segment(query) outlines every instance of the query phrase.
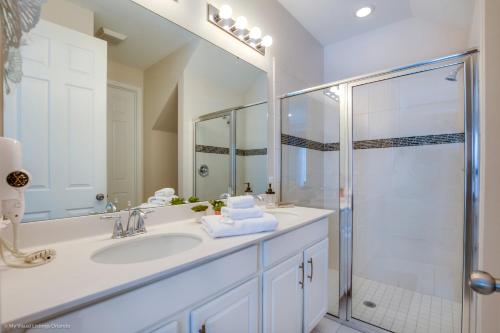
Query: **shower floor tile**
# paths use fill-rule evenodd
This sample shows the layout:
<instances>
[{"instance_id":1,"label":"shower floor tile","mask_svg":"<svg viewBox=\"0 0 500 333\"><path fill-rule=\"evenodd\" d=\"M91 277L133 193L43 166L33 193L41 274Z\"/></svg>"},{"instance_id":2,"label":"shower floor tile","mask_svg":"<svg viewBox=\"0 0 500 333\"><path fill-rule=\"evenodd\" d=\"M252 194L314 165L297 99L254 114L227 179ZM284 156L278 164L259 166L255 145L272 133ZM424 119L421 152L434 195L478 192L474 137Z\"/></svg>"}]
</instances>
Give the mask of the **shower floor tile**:
<instances>
[{"instance_id":1,"label":"shower floor tile","mask_svg":"<svg viewBox=\"0 0 500 333\"><path fill-rule=\"evenodd\" d=\"M461 304L444 298L427 295L398 287L354 276L353 281L352 317L397 333L433 333L438 332L461 333ZM338 314L338 294L330 292L329 313ZM338 290L338 272L330 269L330 290Z\"/></svg>"}]
</instances>

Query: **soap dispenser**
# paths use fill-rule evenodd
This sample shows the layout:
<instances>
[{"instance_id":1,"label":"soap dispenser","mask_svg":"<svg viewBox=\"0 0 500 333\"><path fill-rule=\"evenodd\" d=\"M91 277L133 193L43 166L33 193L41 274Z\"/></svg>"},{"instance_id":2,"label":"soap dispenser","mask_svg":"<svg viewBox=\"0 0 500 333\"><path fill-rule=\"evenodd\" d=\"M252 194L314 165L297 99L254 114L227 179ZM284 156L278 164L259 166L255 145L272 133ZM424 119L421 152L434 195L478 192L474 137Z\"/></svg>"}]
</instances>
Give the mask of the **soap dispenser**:
<instances>
[{"instance_id":1,"label":"soap dispenser","mask_svg":"<svg viewBox=\"0 0 500 333\"><path fill-rule=\"evenodd\" d=\"M244 183L246 186L245 192L244 190L245 195L252 195L253 192L251 188L250 182L245 182L247 183Z\"/></svg>"},{"instance_id":2,"label":"soap dispenser","mask_svg":"<svg viewBox=\"0 0 500 333\"><path fill-rule=\"evenodd\" d=\"M266 208L276 208L276 195L272 188L272 184L270 183L269 182L268 188L265 194L266 194Z\"/></svg>"}]
</instances>

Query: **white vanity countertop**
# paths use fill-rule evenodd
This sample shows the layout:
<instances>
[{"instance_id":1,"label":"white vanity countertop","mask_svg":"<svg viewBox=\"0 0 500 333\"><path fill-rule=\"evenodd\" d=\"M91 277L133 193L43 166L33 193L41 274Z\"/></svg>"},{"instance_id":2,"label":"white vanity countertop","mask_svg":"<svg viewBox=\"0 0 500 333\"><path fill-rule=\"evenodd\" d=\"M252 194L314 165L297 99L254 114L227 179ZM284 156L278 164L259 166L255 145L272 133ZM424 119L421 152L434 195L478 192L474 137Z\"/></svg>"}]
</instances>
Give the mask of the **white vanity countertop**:
<instances>
[{"instance_id":1,"label":"white vanity countertop","mask_svg":"<svg viewBox=\"0 0 500 333\"><path fill-rule=\"evenodd\" d=\"M149 231L143 235L117 240L110 239L110 234L108 234L52 244L49 246L57 250L57 256L53 262L35 268L17 269L1 267L0 274L1 325L12 323L32 323L85 304L167 277L259 242L293 230L328 216L333 211L300 207L275 209L280 211L295 213L299 217L280 220L277 230L271 232L224 238L213 239L192 219L150 226L146 225ZM100 264L91 260L91 254L104 247L133 239L166 233L185 233L198 236L203 240L201 244L189 250L163 258L145 262L129 264Z\"/></svg>"}]
</instances>

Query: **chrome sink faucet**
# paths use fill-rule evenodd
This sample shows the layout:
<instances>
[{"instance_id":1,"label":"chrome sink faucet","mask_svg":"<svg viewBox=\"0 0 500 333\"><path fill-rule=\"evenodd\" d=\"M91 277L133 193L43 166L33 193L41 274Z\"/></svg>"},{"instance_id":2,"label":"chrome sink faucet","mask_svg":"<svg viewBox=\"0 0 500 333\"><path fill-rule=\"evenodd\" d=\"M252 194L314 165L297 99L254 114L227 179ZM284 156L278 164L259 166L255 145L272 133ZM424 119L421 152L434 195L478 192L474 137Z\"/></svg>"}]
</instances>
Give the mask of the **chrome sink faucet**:
<instances>
[{"instance_id":1,"label":"chrome sink faucet","mask_svg":"<svg viewBox=\"0 0 500 333\"><path fill-rule=\"evenodd\" d=\"M138 208L133 209L129 210L129 215L127 223L126 231L125 232L126 236L132 236L146 232L145 223L145 219L147 218L147 214L152 211L144 211Z\"/></svg>"},{"instance_id":2,"label":"chrome sink faucet","mask_svg":"<svg viewBox=\"0 0 500 333\"><path fill-rule=\"evenodd\" d=\"M125 232L124 234L123 226L121 220L121 216L118 212L114 214L106 214L101 216L100 219L103 220L113 220L114 222L113 232L111 238L113 239L117 239L125 237Z\"/></svg>"},{"instance_id":3,"label":"chrome sink faucet","mask_svg":"<svg viewBox=\"0 0 500 333\"><path fill-rule=\"evenodd\" d=\"M103 220L114 220L114 224L113 231L111 238L114 239L118 239L132 236L144 233L147 231L145 225L145 220L148 214L152 212L152 210L144 211L138 208L129 208L128 211L129 212L126 229L124 229L121 220L121 216L119 213L102 215L101 218Z\"/></svg>"}]
</instances>

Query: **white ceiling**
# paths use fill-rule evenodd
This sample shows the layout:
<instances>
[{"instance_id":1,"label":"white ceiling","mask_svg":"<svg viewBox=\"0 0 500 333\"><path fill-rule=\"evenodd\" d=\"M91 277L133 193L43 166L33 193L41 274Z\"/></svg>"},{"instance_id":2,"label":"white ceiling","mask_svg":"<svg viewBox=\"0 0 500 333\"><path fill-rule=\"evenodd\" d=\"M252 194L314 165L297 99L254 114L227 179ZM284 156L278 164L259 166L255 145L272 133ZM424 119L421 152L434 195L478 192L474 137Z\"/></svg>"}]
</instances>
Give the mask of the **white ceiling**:
<instances>
[{"instance_id":1,"label":"white ceiling","mask_svg":"<svg viewBox=\"0 0 500 333\"><path fill-rule=\"evenodd\" d=\"M396 22L413 17L424 19L462 29L467 29L471 22L475 0L313 0L277 0L324 46ZM360 19L355 16L355 11L360 7L372 5L375 9L371 16Z\"/></svg>"},{"instance_id":2,"label":"white ceiling","mask_svg":"<svg viewBox=\"0 0 500 333\"><path fill-rule=\"evenodd\" d=\"M94 16L95 30L105 27L128 36L125 41L115 46L110 46L108 49L109 57L115 61L130 66L144 70L184 45L199 38L199 37L171 22L145 9L131 1L115 0L69 0L79 6L90 10L94 12Z\"/></svg>"}]
</instances>

